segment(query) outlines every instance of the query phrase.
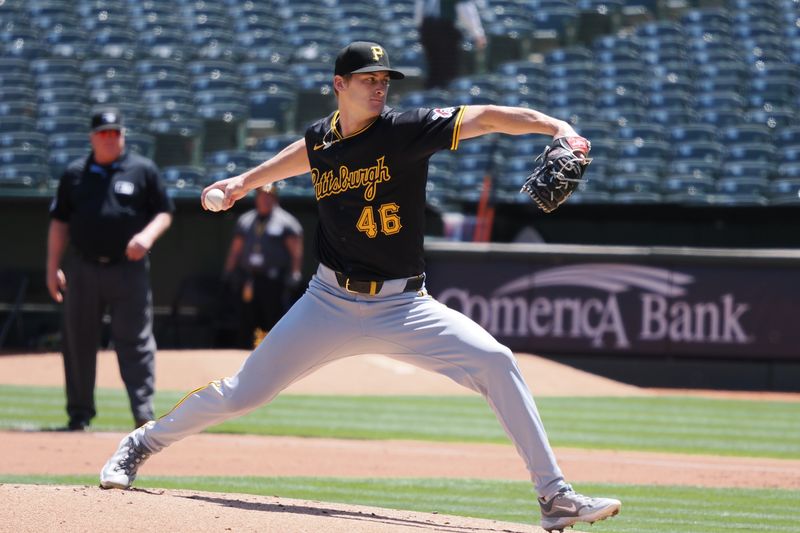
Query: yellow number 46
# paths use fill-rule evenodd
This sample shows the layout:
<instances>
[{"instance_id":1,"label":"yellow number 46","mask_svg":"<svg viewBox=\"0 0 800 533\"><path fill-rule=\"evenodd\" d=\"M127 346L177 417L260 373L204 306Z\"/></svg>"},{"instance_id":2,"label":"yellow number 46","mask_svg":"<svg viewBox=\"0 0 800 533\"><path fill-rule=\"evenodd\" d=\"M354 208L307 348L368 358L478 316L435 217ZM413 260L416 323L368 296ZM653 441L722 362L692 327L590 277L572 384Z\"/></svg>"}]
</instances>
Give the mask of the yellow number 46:
<instances>
[{"instance_id":1,"label":"yellow number 46","mask_svg":"<svg viewBox=\"0 0 800 533\"><path fill-rule=\"evenodd\" d=\"M402 226L398 213L400 207L394 203L382 204L377 210L380 221L380 229L383 234L388 235L396 234L401 230ZM360 216L356 224L357 229L365 234L370 238L375 238L378 233L378 227L376 223L373 207L368 205L364 207Z\"/></svg>"}]
</instances>

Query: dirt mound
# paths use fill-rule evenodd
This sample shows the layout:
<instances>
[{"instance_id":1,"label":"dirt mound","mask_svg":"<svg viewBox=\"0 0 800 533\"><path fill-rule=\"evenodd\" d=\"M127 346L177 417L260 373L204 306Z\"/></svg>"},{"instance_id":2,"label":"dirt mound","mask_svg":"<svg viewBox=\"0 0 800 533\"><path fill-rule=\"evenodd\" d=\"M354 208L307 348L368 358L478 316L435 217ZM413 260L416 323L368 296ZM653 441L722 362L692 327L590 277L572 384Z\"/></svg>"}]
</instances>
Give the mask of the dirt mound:
<instances>
[{"instance_id":1,"label":"dirt mound","mask_svg":"<svg viewBox=\"0 0 800 533\"><path fill-rule=\"evenodd\" d=\"M165 531L219 532L302 533L398 533L430 530L455 533L542 533L542 529L533 526L479 519L282 498L176 490L107 490L83 486L44 486L0 484L0 517L4 530L22 533L48 531L58 531L62 533L135 529L139 533L161 533Z\"/></svg>"}]
</instances>

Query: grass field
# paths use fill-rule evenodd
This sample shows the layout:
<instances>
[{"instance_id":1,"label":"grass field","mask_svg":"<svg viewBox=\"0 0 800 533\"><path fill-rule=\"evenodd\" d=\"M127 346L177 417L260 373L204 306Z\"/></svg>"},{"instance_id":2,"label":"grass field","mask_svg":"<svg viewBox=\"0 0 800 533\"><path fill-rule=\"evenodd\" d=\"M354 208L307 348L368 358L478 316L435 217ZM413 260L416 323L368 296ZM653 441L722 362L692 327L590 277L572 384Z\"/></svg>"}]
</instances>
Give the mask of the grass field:
<instances>
[{"instance_id":1,"label":"grass field","mask_svg":"<svg viewBox=\"0 0 800 533\"><path fill-rule=\"evenodd\" d=\"M582 448L651 451L793 459L800 459L800 402L763 402L685 397L582 398L539 398L537 402L553 445ZM267 406L213 428L213 432L363 439L403 439L464 442L509 443L508 439L485 402L478 397L368 397L283 395ZM63 390L57 388L0 386L0 429L16 429L56 427L65 423ZM97 390L97 398L100 414L92 426L99 430L127 430L131 423L127 397L123 391ZM181 398L182 394L161 392L157 396L157 413L165 413Z\"/></svg>"},{"instance_id":2,"label":"grass field","mask_svg":"<svg viewBox=\"0 0 800 533\"><path fill-rule=\"evenodd\" d=\"M800 403L705 399L690 397L627 397L623 398L541 398L537 400L553 445L597 449L619 449L795 459L800 458ZM216 432L363 439L408 439L438 441L510 443L484 401L476 397L363 397L283 395L268 406L212 429ZM156 477L146 475L136 486L270 495L496 519L530 524L538 522L538 512L530 483L487 480L401 479ZM798 531L796 514L800 491L656 486L579 484L576 488L587 493L621 498L624 511L612 521L599 522L591 527L592 532L663 532ZM59 388L0 386L0 429L52 428L65 423L63 391ZM131 423L127 397L121 390L97 390L100 413L92 427L98 430L127 431ZM0 483L29 483L97 485L97 476L12 476L0 474ZM160 392L157 397L157 412L166 413L183 395L176 393Z\"/></svg>"},{"instance_id":3,"label":"grass field","mask_svg":"<svg viewBox=\"0 0 800 533\"><path fill-rule=\"evenodd\" d=\"M530 483L477 480L309 478L266 478L158 477L148 476L136 483L140 488L164 488L252 494L344 503L484 518L523 523L538 523L538 515ZM598 533L727 533L735 531L797 532L797 503L800 499L800 491L721 489L682 487L581 484L577 489L587 493L619 498L623 501L623 510L619 517L580 528ZM0 483L20 483L96 485L96 476L0 476Z\"/></svg>"}]
</instances>

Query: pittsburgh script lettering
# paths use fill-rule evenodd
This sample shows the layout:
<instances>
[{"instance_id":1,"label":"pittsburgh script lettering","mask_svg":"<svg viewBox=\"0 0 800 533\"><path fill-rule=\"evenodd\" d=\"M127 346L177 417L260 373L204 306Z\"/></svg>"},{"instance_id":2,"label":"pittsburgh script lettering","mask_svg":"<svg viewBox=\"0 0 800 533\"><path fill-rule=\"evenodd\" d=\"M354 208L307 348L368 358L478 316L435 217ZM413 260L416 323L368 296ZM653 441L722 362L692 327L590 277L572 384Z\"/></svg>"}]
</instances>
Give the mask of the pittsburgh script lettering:
<instances>
[{"instance_id":1,"label":"pittsburgh script lettering","mask_svg":"<svg viewBox=\"0 0 800 533\"><path fill-rule=\"evenodd\" d=\"M341 165L337 176L332 169L321 174L318 168L312 168L311 176L317 200L342 193L351 189L364 188L364 199L371 202L375 197L378 184L391 179L388 167L384 165L385 155L376 160L376 165L351 171L347 166Z\"/></svg>"}]
</instances>

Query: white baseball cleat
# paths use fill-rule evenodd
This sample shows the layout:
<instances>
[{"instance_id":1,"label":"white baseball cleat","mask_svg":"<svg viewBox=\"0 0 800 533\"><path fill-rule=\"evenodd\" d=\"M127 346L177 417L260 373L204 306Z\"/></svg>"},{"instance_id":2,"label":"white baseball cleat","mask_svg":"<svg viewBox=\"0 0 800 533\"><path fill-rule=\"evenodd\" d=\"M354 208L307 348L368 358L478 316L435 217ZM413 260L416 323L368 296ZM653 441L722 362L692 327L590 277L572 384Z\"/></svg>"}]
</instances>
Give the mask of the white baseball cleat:
<instances>
[{"instance_id":1,"label":"white baseball cleat","mask_svg":"<svg viewBox=\"0 0 800 533\"><path fill-rule=\"evenodd\" d=\"M116 451L101 470L100 477L100 487L106 489L116 488L123 489L130 488L137 475L138 468L153 454L141 441L141 437L146 429L152 426L156 423L151 421L132 432L122 439Z\"/></svg>"},{"instance_id":2,"label":"white baseball cleat","mask_svg":"<svg viewBox=\"0 0 800 533\"><path fill-rule=\"evenodd\" d=\"M621 502L615 499L607 498L594 498L581 495L568 486L560 491L546 503L540 497L539 501L542 518L540 527L551 532L555 530L563 531L564 528L572 526L578 522L585 522L592 523L618 514L621 507Z\"/></svg>"}]
</instances>

